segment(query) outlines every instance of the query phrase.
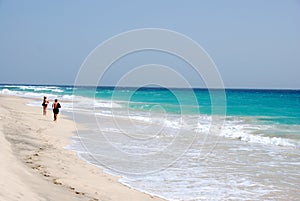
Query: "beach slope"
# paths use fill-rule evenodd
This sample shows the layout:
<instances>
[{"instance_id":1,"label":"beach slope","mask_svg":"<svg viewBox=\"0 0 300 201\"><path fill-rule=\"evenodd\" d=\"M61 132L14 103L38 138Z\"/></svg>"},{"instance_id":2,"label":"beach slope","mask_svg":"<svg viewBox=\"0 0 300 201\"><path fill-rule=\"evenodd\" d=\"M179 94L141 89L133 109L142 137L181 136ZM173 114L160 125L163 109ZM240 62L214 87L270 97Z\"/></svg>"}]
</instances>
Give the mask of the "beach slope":
<instances>
[{"instance_id":1,"label":"beach slope","mask_svg":"<svg viewBox=\"0 0 300 201\"><path fill-rule=\"evenodd\" d=\"M85 162L77 157L76 153L63 148L71 143L70 137L75 135L76 128L74 122L63 117L59 116L58 122L53 122L52 118L52 114L49 109L46 116L42 116L42 108L31 107L26 105L30 100L11 96L0 95L0 145L1 149L0 154L0 200L6 201L17 200L28 200L32 201L55 200L73 201L80 200L99 200L103 201L108 200L146 200L161 200L161 199L138 191L125 186L118 182L118 178L104 173L98 168Z\"/></svg>"}]
</instances>

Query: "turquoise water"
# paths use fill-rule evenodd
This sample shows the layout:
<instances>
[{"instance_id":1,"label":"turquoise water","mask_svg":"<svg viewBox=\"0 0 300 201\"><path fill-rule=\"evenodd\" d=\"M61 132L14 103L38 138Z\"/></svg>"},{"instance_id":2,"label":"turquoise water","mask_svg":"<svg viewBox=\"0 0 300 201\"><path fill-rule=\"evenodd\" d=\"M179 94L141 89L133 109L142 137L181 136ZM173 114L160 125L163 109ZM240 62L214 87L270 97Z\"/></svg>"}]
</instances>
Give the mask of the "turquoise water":
<instances>
[{"instance_id":1,"label":"turquoise water","mask_svg":"<svg viewBox=\"0 0 300 201\"><path fill-rule=\"evenodd\" d=\"M125 88L103 87L88 87L29 85L3 85L0 85L0 93L36 98L40 98L45 95L51 98L59 98L63 101L71 101L76 100L80 102L80 97L95 100L103 101L107 103L115 103L124 109L137 113L142 112L163 113L187 115L225 115L229 117L255 117L256 124L269 125L267 124L296 125L300 125L300 90L272 90L240 89L213 90L201 89L176 89L154 88ZM77 103L83 107L97 108L95 101L89 103L87 100L86 104ZM112 108L100 105L101 110L112 110ZM212 107L212 95L214 99L214 103ZM284 133L281 129L277 134ZM73 106L68 105L69 110Z\"/></svg>"},{"instance_id":2,"label":"turquoise water","mask_svg":"<svg viewBox=\"0 0 300 201\"><path fill-rule=\"evenodd\" d=\"M115 88L104 88L100 87L96 90L80 89L76 89L76 94L88 97L93 97L95 92L96 92L95 98L118 101L126 101L130 100L130 107L133 109L147 110L156 105L164 105L167 112L172 113L180 113L180 105L187 106L191 108L189 112L193 114L211 114L211 105L210 92L205 89L192 89L194 91L181 89L143 88L137 90L129 88L113 89ZM276 117L274 118L265 118L269 121L274 121L278 123L300 124L300 90L257 90L251 89L247 90L241 89L226 89L226 114L232 116L257 116ZM174 95L175 91L178 96Z\"/></svg>"},{"instance_id":3,"label":"turquoise water","mask_svg":"<svg viewBox=\"0 0 300 201\"><path fill-rule=\"evenodd\" d=\"M218 90L194 89L190 90L182 89L147 88L126 88L100 87L96 88L88 87L20 85L2 85L0 87L0 94L5 94L30 98L30 106L41 107L43 95L51 101L58 97L62 106L61 113L67 115L77 123L82 123L86 125L87 130L78 130L69 149L76 151L81 158L104 169L110 173L122 176L120 182L133 188L171 200L295 200L299 198L300 172L300 90L278 90L234 89Z\"/></svg>"},{"instance_id":4,"label":"turquoise water","mask_svg":"<svg viewBox=\"0 0 300 201\"><path fill-rule=\"evenodd\" d=\"M97 87L99 88L87 87L57 86L15 85L0 85L0 92L3 93L39 98L44 95L61 97L62 99L71 100L73 95L103 100L119 102L123 100L123 104L133 110L155 111L157 105L161 106L166 113L183 114L218 114L217 110L212 113L211 106L211 94L218 90L196 89L189 90L181 89L147 88L141 88L137 89L131 88L120 88L116 89L112 87ZM245 89L225 89L226 102L219 105L214 105L214 107L222 107L222 112L225 111L227 116L257 116L262 121L266 123L293 124L300 124L300 90L267 90ZM218 100L217 95L215 95Z\"/></svg>"},{"instance_id":5,"label":"turquoise water","mask_svg":"<svg viewBox=\"0 0 300 201\"><path fill-rule=\"evenodd\" d=\"M168 106L165 111L172 113L180 113L180 105L188 106L191 107L190 113L211 114L211 105L210 92L205 89L195 89L191 90L179 89L149 88L141 88L137 89L129 88L120 88L116 89L112 87L106 87L90 88L86 87L78 88L74 88L71 86L45 86L23 85L0 85L0 89L1 93L8 93L24 95L36 97L40 95L47 94L60 97L71 96L74 94L85 97L117 101L126 101L130 100L130 107L133 109L151 109L151 107L158 104ZM300 124L300 90L267 90L245 89L226 89L226 111L227 115L256 116L281 117L279 118L269 118L270 121L274 120L279 123L296 123Z\"/></svg>"}]
</instances>

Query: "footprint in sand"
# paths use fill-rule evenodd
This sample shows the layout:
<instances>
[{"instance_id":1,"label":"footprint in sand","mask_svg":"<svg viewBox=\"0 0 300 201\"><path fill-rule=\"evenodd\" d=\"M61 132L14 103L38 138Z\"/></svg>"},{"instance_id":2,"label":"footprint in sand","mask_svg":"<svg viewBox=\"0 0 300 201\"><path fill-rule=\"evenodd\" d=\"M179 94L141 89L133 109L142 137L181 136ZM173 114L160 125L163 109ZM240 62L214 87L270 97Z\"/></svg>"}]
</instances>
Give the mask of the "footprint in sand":
<instances>
[{"instance_id":1,"label":"footprint in sand","mask_svg":"<svg viewBox=\"0 0 300 201\"><path fill-rule=\"evenodd\" d=\"M57 185L62 185L62 183L57 180L59 179L53 179L53 183Z\"/></svg>"}]
</instances>

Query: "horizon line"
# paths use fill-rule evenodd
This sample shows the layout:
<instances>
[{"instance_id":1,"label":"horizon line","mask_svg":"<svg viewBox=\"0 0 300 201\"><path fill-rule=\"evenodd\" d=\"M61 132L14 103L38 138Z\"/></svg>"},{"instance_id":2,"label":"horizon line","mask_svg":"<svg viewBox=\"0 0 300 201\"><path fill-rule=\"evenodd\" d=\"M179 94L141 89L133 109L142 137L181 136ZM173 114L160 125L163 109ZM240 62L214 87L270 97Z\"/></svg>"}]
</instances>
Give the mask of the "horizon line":
<instances>
[{"instance_id":1,"label":"horizon line","mask_svg":"<svg viewBox=\"0 0 300 201\"><path fill-rule=\"evenodd\" d=\"M16 84L10 83L0 83L0 85L9 85L14 86L12 85L21 86L55 86L74 87L94 87L113 88L132 88L157 89L155 88L160 89L165 88L167 87L151 86L145 86L141 87L135 86L123 86L103 85L95 85L97 86L89 85L85 85L57 84L30 84L20 83ZM170 87L167 89L196 89L215 90L223 90L221 89L228 90L272 90L293 90L297 91L300 90L300 88L265 88L261 87L257 88L245 87L232 87L216 88L196 87L189 88L177 87Z\"/></svg>"}]
</instances>

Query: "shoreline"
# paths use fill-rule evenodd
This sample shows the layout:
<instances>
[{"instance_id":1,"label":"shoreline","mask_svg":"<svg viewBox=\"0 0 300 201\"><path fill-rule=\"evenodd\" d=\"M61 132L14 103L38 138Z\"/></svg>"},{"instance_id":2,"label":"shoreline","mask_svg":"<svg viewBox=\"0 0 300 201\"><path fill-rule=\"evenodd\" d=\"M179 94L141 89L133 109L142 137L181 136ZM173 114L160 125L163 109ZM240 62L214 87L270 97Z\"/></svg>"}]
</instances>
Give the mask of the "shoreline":
<instances>
[{"instance_id":1,"label":"shoreline","mask_svg":"<svg viewBox=\"0 0 300 201\"><path fill-rule=\"evenodd\" d=\"M60 114L58 118L58 122L53 122L52 111L47 109L47 116L42 116L42 108L38 108L26 105L31 100L29 99L6 95L0 95L0 144L4 151L0 155L1 160L0 171L3 179L0 183L1 189L6 189L0 193L0 200L81 200L99 200L103 201L108 200L150 200L154 201L162 199L131 188L119 182L120 177L113 176L103 172L103 170L85 161L78 156L76 152L64 148L72 143L71 137L75 136L76 128L75 123L64 116Z\"/></svg>"}]
</instances>

